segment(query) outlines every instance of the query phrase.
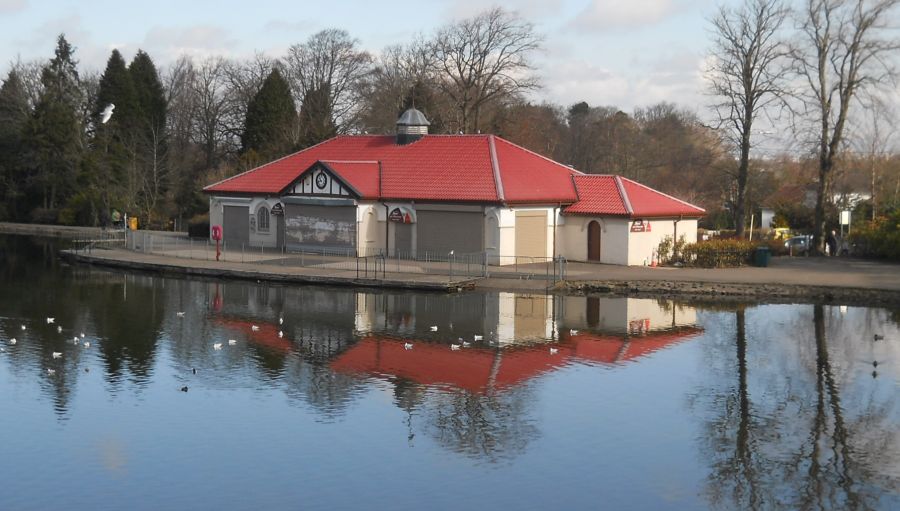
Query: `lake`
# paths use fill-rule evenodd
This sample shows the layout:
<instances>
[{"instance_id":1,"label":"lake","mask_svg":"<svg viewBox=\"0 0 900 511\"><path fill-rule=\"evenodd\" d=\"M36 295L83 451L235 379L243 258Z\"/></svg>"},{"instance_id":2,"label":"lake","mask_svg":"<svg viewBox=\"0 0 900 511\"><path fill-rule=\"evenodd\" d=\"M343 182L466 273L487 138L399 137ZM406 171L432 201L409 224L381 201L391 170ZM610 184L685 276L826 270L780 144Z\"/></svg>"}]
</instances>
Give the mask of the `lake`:
<instances>
[{"instance_id":1,"label":"lake","mask_svg":"<svg viewBox=\"0 0 900 511\"><path fill-rule=\"evenodd\" d=\"M249 282L181 279L65 265L55 256L63 241L0 235L0 477L1 510L315 509L468 510L493 509L899 509L900 499L900 311L842 306L755 304L470 292L450 295L363 289L283 286Z\"/></svg>"}]
</instances>

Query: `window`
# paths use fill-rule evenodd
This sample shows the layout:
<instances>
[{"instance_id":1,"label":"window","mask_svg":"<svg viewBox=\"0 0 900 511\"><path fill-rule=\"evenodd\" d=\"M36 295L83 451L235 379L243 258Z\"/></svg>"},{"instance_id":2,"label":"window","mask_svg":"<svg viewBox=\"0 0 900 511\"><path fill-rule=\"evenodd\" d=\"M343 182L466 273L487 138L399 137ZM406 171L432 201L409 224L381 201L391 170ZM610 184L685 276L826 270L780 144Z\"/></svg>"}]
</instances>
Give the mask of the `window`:
<instances>
[{"instance_id":1,"label":"window","mask_svg":"<svg viewBox=\"0 0 900 511\"><path fill-rule=\"evenodd\" d=\"M265 207L261 207L257 213L257 227L259 231L265 232L269 232L269 210Z\"/></svg>"}]
</instances>

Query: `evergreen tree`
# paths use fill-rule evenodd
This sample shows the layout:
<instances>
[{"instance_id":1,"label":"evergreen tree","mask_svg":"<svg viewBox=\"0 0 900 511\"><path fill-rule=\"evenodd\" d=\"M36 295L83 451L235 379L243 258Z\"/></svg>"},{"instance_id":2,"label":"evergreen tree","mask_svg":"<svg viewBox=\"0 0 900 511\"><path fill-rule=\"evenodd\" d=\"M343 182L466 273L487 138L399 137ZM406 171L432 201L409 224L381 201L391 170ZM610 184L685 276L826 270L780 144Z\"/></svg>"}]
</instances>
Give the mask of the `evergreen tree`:
<instances>
[{"instance_id":1,"label":"evergreen tree","mask_svg":"<svg viewBox=\"0 0 900 511\"><path fill-rule=\"evenodd\" d=\"M164 90L157 70L150 56L143 51L139 50L128 67L128 71L134 88L139 115L138 116L142 124L138 129L144 129L159 133L162 140L165 129L167 106Z\"/></svg>"},{"instance_id":2,"label":"evergreen tree","mask_svg":"<svg viewBox=\"0 0 900 511\"><path fill-rule=\"evenodd\" d=\"M23 161L21 155L21 149L23 141L23 132L27 125L31 113L26 89L22 80L16 70L12 68L0 88L0 202L0 218L21 219L20 200L24 193Z\"/></svg>"},{"instance_id":3,"label":"evergreen tree","mask_svg":"<svg viewBox=\"0 0 900 511\"><path fill-rule=\"evenodd\" d=\"M135 171L130 180L131 202L139 208L147 223L152 224L157 213L157 209L168 189L169 179L166 163L166 122L167 104L163 87L156 68L148 54L139 50L127 69L135 91L137 114L134 123L134 158L132 167Z\"/></svg>"},{"instance_id":4,"label":"evergreen tree","mask_svg":"<svg viewBox=\"0 0 900 511\"><path fill-rule=\"evenodd\" d=\"M118 50L113 50L108 60L106 68L100 79L95 103L92 110L92 117L95 128L95 136L90 157L83 169L83 185L92 190L90 197L97 199L97 205L91 204L91 209L98 212L96 221L105 225L109 223L109 214L113 208L120 209L124 207L123 191L131 158L136 120L138 116L137 98L132 81L124 60ZM100 120L101 112L110 104L116 105L114 112L106 124L102 124Z\"/></svg>"},{"instance_id":5,"label":"evergreen tree","mask_svg":"<svg viewBox=\"0 0 900 511\"><path fill-rule=\"evenodd\" d=\"M242 148L241 152L244 157L254 157L262 162L277 158L290 152L294 147L293 132L298 118L289 85L277 68L272 70L257 93L248 104L244 131L241 137Z\"/></svg>"},{"instance_id":6,"label":"evergreen tree","mask_svg":"<svg viewBox=\"0 0 900 511\"><path fill-rule=\"evenodd\" d=\"M337 131L333 118L333 114L331 106L331 99L330 87L325 85L320 88L310 89L304 97L301 104L299 126L300 133L299 138L300 149L311 146L335 136Z\"/></svg>"},{"instance_id":7,"label":"evergreen tree","mask_svg":"<svg viewBox=\"0 0 900 511\"><path fill-rule=\"evenodd\" d=\"M107 131L114 132L120 137L124 137L123 128L130 129L127 123L134 120L137 116L138 109L136 92L124 60L120 52L114 48L108 60L106 68L100 79L96 100L92 110L92 116L98 130L102 129L98 118L108 104L115 104L114 114L106 124L101 126Z\"/></svg>"},{"instance_id":8,"label":"evergreen tree","mask_svg":"<svg viewBox=\"0 0 900 511\"><path fill-rule=\"evenodd\" d=\"M80 116L82 97L77 69L77 63L74 59L74 49L61 34L58 38L54 58L42 69L41 81L43 88L28 128L29 148L29 163L32 169L32 178L31 182L45 212L33 219L41 221L55 221L51 214L75 189L75 180L82 153L83 141L83 131Z\"/></svg>"}]
</instances>

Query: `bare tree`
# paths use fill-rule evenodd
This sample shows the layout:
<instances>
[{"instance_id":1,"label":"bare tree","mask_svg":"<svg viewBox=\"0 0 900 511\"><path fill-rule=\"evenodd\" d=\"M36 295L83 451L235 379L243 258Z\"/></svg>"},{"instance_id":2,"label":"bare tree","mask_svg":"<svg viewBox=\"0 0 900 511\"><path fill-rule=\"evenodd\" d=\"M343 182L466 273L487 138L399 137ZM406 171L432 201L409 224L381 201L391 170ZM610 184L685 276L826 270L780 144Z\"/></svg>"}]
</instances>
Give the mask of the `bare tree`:
<instances>
[{"instance_id":1,"label":"bare tree","mask_svg":"<svg viewBox=\"0 0 900 511\"><path fill-rule=\"evenodd\" d=\"M294 90L296 103L301 104L308 93L312 91L319 94L323 91L328 91L328 105L321 110L331 112L331 121L339 133L345 133L355 127L360 103L358 95L360 81L364 79L370 70L372 58L368 53L358 48L359 41L350 37L347 31L335 29L327 29L314 34L303 44L293 45L285 58L286 74Z\"/></svg>"},{"instance_id":2,"label":"bare tree","mask_svg":"<svg viewBox=\"0 0 900 511\"><path fill-rule=\"evenodd\" d=\"M399 115L406 99L417 85L427 87L431 90L436 88L431 76L430 50L426 42L419 38L407 45L394 45L386 47L376 59L372 72L368 74L367 79L362 83L363 91L361 95L365 104L361 117L362 126L366 131L380 133L392 133ZM424 111L426 115L432 123L432 133L436 118L441 117L444 112ZM417 103L413 105L421 110L423 105Z\"/></svg>"},{"instance_id":3,"label":"bare tree","mask_svg":"<svg viewBox=\"0 0 900 511\"><path fill-rule=\"evenodd\" d=\"M785 55L785 45L779 35L788 10L780 0L747 0L740 8L721 7L711 21L713 34L712 63L708 73L711 93L721 100L713 106L718 118L720 127L724 126L729 138L739 154L735 178L737 188L733 210L736 236L744 236L748 180L750 171L750 157L754 121L769 108L782 101L784 88L783 75L780 63Z\"/></svg>"},{"instance_id":4,"label":"bare tree","mask_svg":"<svg viewBox=\"0 0 900 511\"><path fill-rule=\"evenodd\" d=\"M877 205L880 197L879 190L880 174L882 173L892 151L892 142L891 138L896 124L890 106L875 97L875 108L868 112L867 127L855 141L855 145L860 156L864 158L868 173L868 179L870 187L871 213L871 220L875 220L877 216Z\"/></svg>"},{"instance_id":5,"label":"bare tree","mask_svg":"<svg viewBox=\"0 0 900 511\"><path fill-rule=\"evenodd\" d=\"M226 95L228 102L225 124L229 142L233 146L237 147L241 134L244 130L244 122L246 118L248 105L250 101L259 91L266 78L271 72L273 68L280 66L279 62L261 53L256 53L252 59L240 62L226 62L223 71L227 85Z\"/></svg>"},{"instance_id":6,"label":"bare tree","mask_svg":"<svg viewBox=\"0 0 900 511\"><path fill-rule=\"evenodd\" d=\"M893 79L896 68L892 53L899 48L898 42L887 36L887 22L899 0L808 0L801 13L800 26L800 41L792 53L797 71L808 87L803 98L808 111L812 112L816 126L813 131L818 161L818 176L813 239L815 249L821 253L824 249L826 223L825 208L835 163L843 144L852 102L858 99L861 93L884 85Z\"/></svg>"},{"instance_id":7,"label":"bare tree","mask_svg":"<svg viewBox=\"0 0 900 511\"><path fill-rule=\"evenodd\" d=\"M486 105L501 98L507 98L538 87L538 82L529 59L532 53L540 47L541 37L535 33L533 25L500 8L494 8L473 18L449 25L438 31L431 43L431 59L441 88L454 102L459 117L457 121L459 130L473 133L480 129L480 115Z\"/></svg>"},{"instance_id":8,"label":"bare tree","mask_svg":"<svg viewBox=\"0 0 900 511\"><path fill-rule=\"evenodd\" d=\"M213 57L205 60L195 67L191 86L194 97L193 131L195 142L201 146L205 159L205 166L207 171L211 170L218 166L221 148L224 142L228 130L225 122L228 108L227 83L225 72L226 61L220 57Z\"/></svg>"}]
</instances>

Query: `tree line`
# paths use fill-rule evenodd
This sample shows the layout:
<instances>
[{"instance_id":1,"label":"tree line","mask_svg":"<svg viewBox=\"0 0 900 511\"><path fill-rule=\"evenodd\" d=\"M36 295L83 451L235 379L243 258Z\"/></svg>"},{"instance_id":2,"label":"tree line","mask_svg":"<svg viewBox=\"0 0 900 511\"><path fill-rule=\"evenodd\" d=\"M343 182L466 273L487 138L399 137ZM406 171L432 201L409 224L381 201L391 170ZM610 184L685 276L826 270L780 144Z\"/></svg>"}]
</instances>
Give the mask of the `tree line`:
<instances>
[{"instance_id":1,"label":"tree line","mask_svg":"<svg viewBox=\"0 0 900 511\"><path fill-rule=\"evenodd\" d=\"M587 173L616 173L705 207L709 213L704 222L709 228L733 228L742 235L750 214L760 205L784 205L782 217L821 234L831 220L837 189L863 182L884 214L897 207L900 190L898 160L886 144L891 119L885 119L879 136L859 128L881 86L891 81L895 46L885 34L886 20L898 0L808 0L795 10L778 0L746 0L740 7L722 8L710 21L712 36L708 76L710 116L666 102L624 111L614 106L590 105L577 99L566 105L535 101L541 87L531 58L543 43L533 25L514 13L495 8L372 55L350 34L337 28L320 31L277 58L261 54L248 59L182 57L160 70L146 52L138 51L129 63L114 49L102 73L79 70L75 47L60 34L52 58L45 62L14 62L0 87L0 219L88 225L109 225L118 211L140 216L145 226L176 228L209 209L201 187L340 134L391 134L401 112L413 106L423 111L431 122L430 133L493 133ZM759 121L763 117L795 141L793 152L760 152ZM783 200L788 190L814 193L815 203L804 210L796 199ZM112 103L113 115L104 124L100 115Z\"/></svg>"}]
</instances>

